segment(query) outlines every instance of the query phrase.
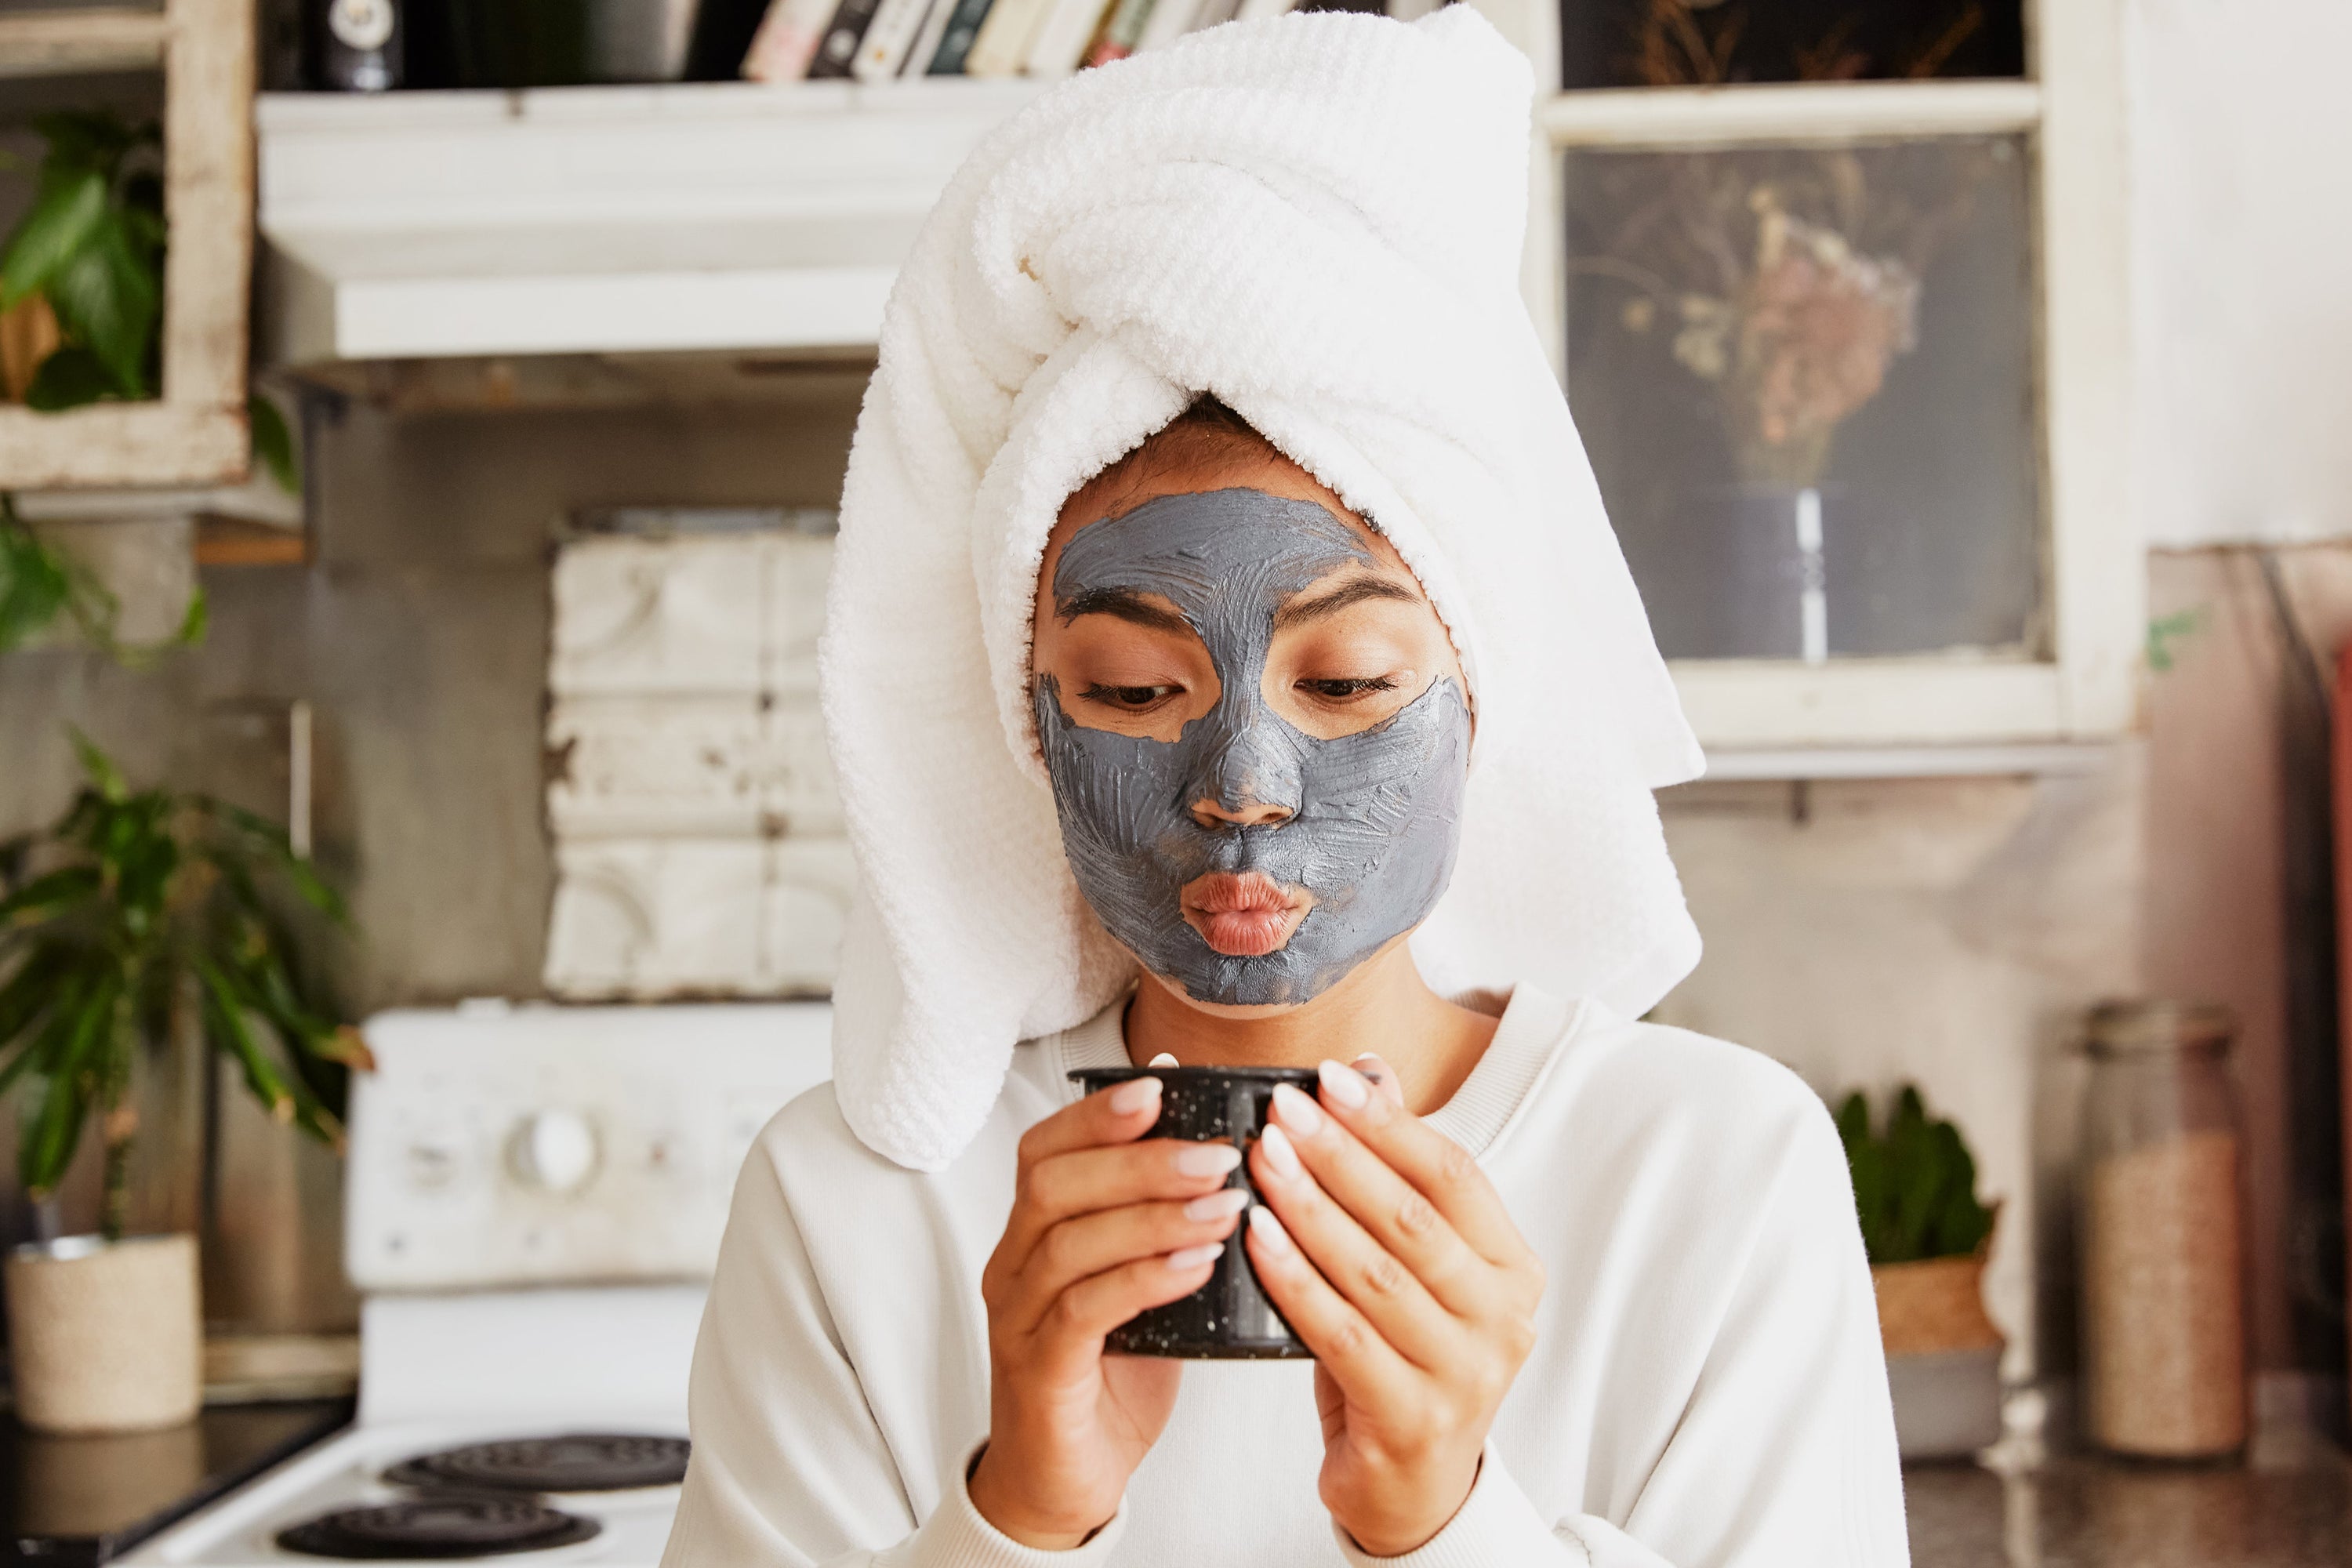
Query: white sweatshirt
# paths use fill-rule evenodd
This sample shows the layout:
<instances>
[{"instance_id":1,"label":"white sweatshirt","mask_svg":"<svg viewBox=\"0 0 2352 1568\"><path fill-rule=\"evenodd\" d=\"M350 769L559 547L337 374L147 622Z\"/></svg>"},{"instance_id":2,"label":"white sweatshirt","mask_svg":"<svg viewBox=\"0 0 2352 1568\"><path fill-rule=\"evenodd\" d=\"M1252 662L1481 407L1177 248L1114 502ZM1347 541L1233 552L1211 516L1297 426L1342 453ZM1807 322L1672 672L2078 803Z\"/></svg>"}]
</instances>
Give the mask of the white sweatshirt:
<instances>
[{"instance_id":1,"label":"white sweatshirt","mask_svg":"<svg viewBox=\"0 0 2352 1568\"><path fill-rule=\"evenodd\" d=\"M1135 1474L1118 1516L1084 1546L1060 1553L1019 1546L977 1515L962 1480L988 1426L990 1373L980 1277L1011 1205L1015 1145L1025 1127L1076 1098L1068 1070L1127 1062L1118 1003L1081 1027L1023 1044L982 1135L950 1169L929 1175L898 1167L859 1143L822 1087L778 1114L740 1176L694 1363L690 1398L693 1453L664 1568L875 1564L877 1568L1271 1568L1381 1562L1426 1568L1900 1568L1908 1562L1894 1430L1872 1291L1841 1148L1824 1106L1796 1077L1760 1055L1685 1031L1633 1022L1518 987L1473 1075L1429 1122L1475 1152L1548 1272L1537 1345L1500 1408L1469 1500L1436 1538L1402 1559L1369 1559L1333 1526L1316 1496L1322 1448L1307 1362L1190 1363L1171 1423Z\"/></svg>"}]
</instances>

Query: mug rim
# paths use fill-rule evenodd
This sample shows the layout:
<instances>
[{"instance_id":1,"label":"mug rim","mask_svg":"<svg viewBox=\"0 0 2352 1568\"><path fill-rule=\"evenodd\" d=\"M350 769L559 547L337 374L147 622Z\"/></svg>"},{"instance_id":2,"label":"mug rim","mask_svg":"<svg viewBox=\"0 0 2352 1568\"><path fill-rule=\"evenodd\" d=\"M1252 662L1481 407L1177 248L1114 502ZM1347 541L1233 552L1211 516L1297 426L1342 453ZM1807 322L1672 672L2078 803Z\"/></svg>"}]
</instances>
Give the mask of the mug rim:
<instances>
[{"instance_id":1,"label":"mug rim","mask_svg":"<svg viewBox=\"0 0 2352 1568\"><path fill-rule=\"evenodd\" d=\"M1171 1078L1185 1081L1228 1079L1299 1084L1316 1082L1319 1076L1315 1068L1272 1067L1204 1065L1169 1067L1089 1068L1070 1069L1066 1076L1069 1080L1092 1087L1150 1077Z\"/></svg>"}]
</instances>

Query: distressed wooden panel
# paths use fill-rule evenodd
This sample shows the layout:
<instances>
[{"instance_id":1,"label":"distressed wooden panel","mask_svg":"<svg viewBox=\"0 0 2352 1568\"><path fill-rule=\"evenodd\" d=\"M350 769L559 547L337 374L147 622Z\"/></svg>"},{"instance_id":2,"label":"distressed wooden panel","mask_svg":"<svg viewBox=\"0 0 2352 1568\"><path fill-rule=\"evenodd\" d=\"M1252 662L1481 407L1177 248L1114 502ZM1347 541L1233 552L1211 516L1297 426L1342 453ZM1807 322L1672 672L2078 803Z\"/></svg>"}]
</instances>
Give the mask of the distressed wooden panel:
<instances>
[{"instance_id":1,"label":"distressed wooden panel","mask_svg":"<svg viewBox=\"0 0 2352 1568\"><path fill-rule=\"evenodd\" d=\"M163 395L173 405L242 406L245 400L252 245L254 147L251 110L255 84L254 7L250 0L169 0L164 127L166 146L165 193L172 243L166 261Z\"/></svg>"},{"instance_id":2,"label":"distressed wooden panel","mask_svg":"<svg viewBox=\"0 0 2352 1568\"><path fill-rule=\"evenodd\" d=\"M155 403L97 405L54 414L41 414L18 406L0 407L0 489L227 483L241 479L248 467L248 436L243 406L207 407Z\"/></svg>"}]
</instances>

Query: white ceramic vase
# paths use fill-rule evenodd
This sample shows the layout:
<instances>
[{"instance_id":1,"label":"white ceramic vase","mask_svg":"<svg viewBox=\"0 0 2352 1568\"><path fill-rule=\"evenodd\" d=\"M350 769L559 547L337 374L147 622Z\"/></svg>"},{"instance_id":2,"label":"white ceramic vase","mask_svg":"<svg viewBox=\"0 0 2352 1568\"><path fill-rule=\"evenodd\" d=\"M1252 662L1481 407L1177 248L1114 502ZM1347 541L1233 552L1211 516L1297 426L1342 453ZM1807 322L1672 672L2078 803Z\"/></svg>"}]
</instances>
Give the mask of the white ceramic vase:
<instances>
[{"instance_id":1,"label":"white ceramic vase","mask_svg":"<svg viewBox=\"0 0 2352 1568\"><path fill-rule=\"evenodd\" d=\"M5 1259L5 1288L15 1404L24 1425L45 1432L74 1434L141 1430L170 1426L193 1419L202 1400L202 1330L198 1250L192 1236L169 1235L110 1241L91 1235L18 1247Z\"/></svg>"}]
</instances>

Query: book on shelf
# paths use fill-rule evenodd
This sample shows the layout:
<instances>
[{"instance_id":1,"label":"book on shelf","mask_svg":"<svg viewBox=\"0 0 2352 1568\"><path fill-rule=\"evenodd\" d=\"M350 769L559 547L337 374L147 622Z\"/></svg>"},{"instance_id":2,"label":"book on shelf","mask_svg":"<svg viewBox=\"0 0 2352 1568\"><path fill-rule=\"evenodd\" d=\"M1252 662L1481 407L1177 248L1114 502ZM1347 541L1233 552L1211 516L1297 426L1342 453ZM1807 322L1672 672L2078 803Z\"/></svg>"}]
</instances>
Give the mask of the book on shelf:
<instances>
[{"instance_id":1,"label":"book on shelf","mask_svg":"<svg viewBox=\"0 0 2352 1568\"><path fill-rule=\"evenodd\" d=\"M810 79L850 77L861 42L880 5L881 0L838 0L807 73Z\"/></svg>"},{"instance_id":2,"label":"book on shelf","mask_svg":"<svg viewBox=\"0 0 2352 1568\"><path fill-rule=\"evenodd\" d=\"M743 78L764 82L797 81L807 75L837 0L772 0L749 46L740 69Z\"/></svg>"},{"instance_id":3,"label":"book on shelf","mask_svg":"<svg viewBox=\"0 0 2352 1568\"><path fill-rule=\"evenodd\" d=\"M989 12L992 9L994 0L955 0L937 48L925 69L927 75L940 76L962 74L970 52Z\"/></svg>"},{"instance_id":4,"label":"book on shelf","mask_svg":"<svg viewBox=\"0 0 2352 1568\"><path fill-rule=\"evenodd\" d=\"M957 9L957 0L932 0L920 30L909 48L900 74L907 77L920 77L929 74L950 21Z\"/></svg>"},{"instance_id":5,"label":"book on shelf","mask_svg":"<svg viewBox=\"0 0 2352 1568\"><path fill-rule=\"evenodd\" d=\"M964 63L964 74L975 77L1013 77L1020 72L1054 0L994 0Z\"/></svg>"},{"instance_id":6,"label":"book on shelf","mask_svg":"<svg viewBox=\"0 0 2352 1568\"><path fill-rule=\"evenodd\" d=\"M860 80L884 80L900 74L927 16L934 5L934 0L882 0L858 47L852 74Z\"/></svg>"},{"instance_id":7,"label":"book on shelf","mask_svg":"<svg viewBox=\"0 0 2352 1568\"><path fill-rule=\"evenodd\" d=\"M1025 69L1028 76L1046 78L1066 76L1077 68L1108 15L1127 0L1054 0L1027 55Z\"/></svg>"},{"instance_id":8,"label":"book on shelf","mask_svg":"<svg viewBox=\"0 0 2352 1568\"><path fill-rule=\"evenodd\" d=\"M1297 8L1297 0L1241 0L1234 16L1234 20L1247 22L1282 15Z\"/></svg>"},{"instance_id":9,"label":"book on shelf","mask_svg":"<svg viewBox=\"0 0 2352 1568\"><path fill-rule=\"evenodd\" d=\"M1155 8L1155 0L1116 0L1086 56L1084 63L1089 67L1102 65L1135 53L1150 13Z\"/></svg>"}]
</instances>

